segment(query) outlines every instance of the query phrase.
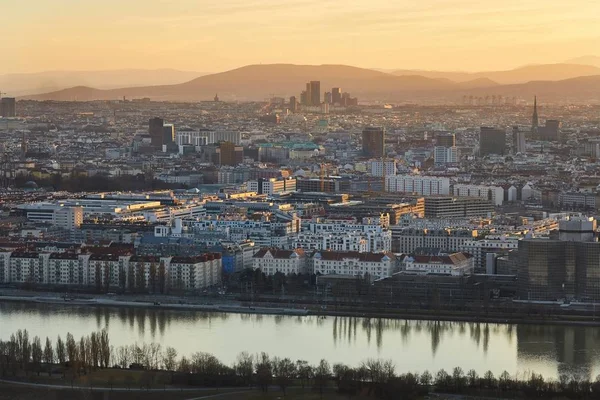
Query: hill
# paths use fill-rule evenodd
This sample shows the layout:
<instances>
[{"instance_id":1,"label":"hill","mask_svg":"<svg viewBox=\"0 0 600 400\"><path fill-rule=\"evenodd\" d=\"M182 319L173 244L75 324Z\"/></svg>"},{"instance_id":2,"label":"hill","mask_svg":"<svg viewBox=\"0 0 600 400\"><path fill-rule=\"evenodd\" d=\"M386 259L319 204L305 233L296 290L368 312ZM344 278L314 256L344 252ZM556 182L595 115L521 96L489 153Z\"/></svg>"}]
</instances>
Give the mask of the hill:
<instances>
[{"instance_id":1,"label":"hill","mask_svg":"<svg viewBox=\"0 0 600 400\"><path fill-rule=\"evenodd\" d=\"M175 84L185 82L205 74L191 71L183 71L172 69L157 69L153 70L139 69L124 69L120 70L80 71L51 71L36 73L25 73L0 75L0 89L12 96L21 96L38 93L55 91L76 86L87 86L102 89L110 89L122 87Z\"/></svg>"},{"instance_id":2,"label":"hill","mask_svg":"<svg viewBox=\"0 0 600 400\"><path fill-rule=\"evenodd\" d=\"M600 56L599 56L587 55L589 56L584 56L571 59L566 61L566 63L573 64L589 65L593 66L598 67L600 68Z\"/></svg>"},{"instance_id":3,"label":"hill","mask_svg":"<svg viewBox=\"0 0 600 400\"><path fill-rule=\"evenodd\" d=\"M365 98L388 98L400 93L407 94L423 91L438 91L449 90L454 87L454 83L418 76L397 76L377 71L342 65L315 65L270 64L269 65L251 65L220 73L203 76L182 84L135 87L107 90L99 90L79 87L61 91L29 96L25 98L40 100L67 100L71 99L87 100L117 99L125 96L129 98L149 97L156 100L172 100L187 101L210 100L216 92L223 100L262 100L273 95L285 97L298 94L305 89L307 81L316 80L321 81L321 92L329 91L333 87L338 87L354 96Z\"/></svg>"},{"instance_id":4,"label":"hill","mask_svg":"<svg viewBox=\"0 0 600 400\"><path fill-rule=\"evenodd\" d=\"M472 72L474 73L464 72L425 71L415 70L400 70L394 71L393 75L403 76L417 74L426 77L438 79L443 78L451 80L455 82L464 82L484 78L502 85L524 83L538 80L554 81L567 79L584 76L600 75L600 68L595 66L589 65L571 64L563 63L561 64L547 64L526 66L510 70L502 71Z\"/></svg>"}]
</instances>

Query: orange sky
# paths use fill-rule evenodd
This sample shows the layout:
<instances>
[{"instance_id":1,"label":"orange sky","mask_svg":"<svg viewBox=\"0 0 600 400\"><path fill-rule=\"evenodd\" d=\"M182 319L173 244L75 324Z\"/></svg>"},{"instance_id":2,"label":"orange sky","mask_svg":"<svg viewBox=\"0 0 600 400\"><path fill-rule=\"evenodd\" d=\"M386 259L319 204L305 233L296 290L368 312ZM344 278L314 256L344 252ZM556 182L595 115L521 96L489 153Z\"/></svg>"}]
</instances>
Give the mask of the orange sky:
<instances>
[{"instance_id":1,"label":"orange sky","mask_svg":"<svg viewBox=\"0 0 600 400\"><path fill-rule=\"evenodd\" d=\"M483 70L506 69L526 64L560 62L573 57L600 53L600 1L593 0L346 0L135 0L0 0L0 73L51 70L91 70L125 68L172 68L205 72L215 72L255 63L346 64L364 67L441 69L446 70Z\"/></svg>"}]
</instances>

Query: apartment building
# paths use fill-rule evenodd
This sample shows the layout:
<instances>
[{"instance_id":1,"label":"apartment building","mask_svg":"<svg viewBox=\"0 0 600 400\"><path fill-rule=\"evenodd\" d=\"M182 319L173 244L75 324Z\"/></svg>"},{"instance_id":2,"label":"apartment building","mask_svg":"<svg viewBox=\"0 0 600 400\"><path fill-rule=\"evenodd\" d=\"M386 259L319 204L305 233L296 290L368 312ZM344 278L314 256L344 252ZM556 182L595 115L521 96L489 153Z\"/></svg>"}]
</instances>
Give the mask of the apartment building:
<instances>
[{"instance_id":1,"label":"apartment building","mask_svg":"<svg viewBox=\"0 0 600 400\"><path fill-rule=\"evenodd\" d=\"M328 275L332 274L336 275L367 276L372 280L381 279L391 276L396 271L396 257L390 252L372 253L344 252L328 251L318 251L313 254L311 261L313 273L317 274Z\"/></svg>"},{"instance_id":2,"label":"apartment building","mask_svg":"<svg viewBox=\"0 0 600 400\"><path fill-rule=\"evenodd\" d=\"M265 248L258 251L253 257L253 268L259 270L267 275L273 275L278 272L288 275L293 273L296 274L302 274L307 272L307 262L304 250L302 249L286 250L274 248Z\"/></svg>"}]
</instances>

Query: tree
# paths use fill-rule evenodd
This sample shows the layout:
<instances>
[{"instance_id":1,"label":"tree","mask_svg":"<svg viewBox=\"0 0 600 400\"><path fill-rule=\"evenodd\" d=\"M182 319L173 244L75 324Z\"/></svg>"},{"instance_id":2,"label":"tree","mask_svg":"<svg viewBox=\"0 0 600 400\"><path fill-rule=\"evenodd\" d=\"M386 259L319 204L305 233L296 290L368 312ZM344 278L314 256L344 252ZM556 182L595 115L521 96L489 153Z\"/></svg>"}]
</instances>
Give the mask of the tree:
<instances>
[{"instance_id":1,"label":"tree","mask_svg":"<svg viewBox=\"0 0 600 400\"><path fill-rule=\"evenodd\" d=\"M35 336L32 343L31 348L32 362L34 371L37 372L38 377L41 371L41 365L43 358L43 350L39 336Z\"/></svg>"},{"instance_id":2,"label":"tree","mask_svg":"<svg viewBox=\"0 0 600 400\"><path fill-rule=\"evenodd\" d=\"M49 376L51 376L52 370L52 365L54 362L54 353L50 339L47 336L46 340L43 355L43 360L45 364L47 364L48 368L48 372Z\"/></svg>"},{"instance_id":3,"label":"tree","mask_svg":"<svg viewBox=\"0 0 600 400\"><path fill-rule=\"evenodd\" d=\"M108 368L110 363L112 350L108 333L106 329L103 329L99 334L99 340L100 362L102 368Z\"/></svg>"},{"instance_id":4,"label":"tree","mask_svg":"<svg viewBox=\"0 0 600 400\"><path fill-rule=\"evenodd\" d=\"M440 388L443 390L447 390L450 385L451 378L449 374L443 369L442 369L438 371L436 375L435 382L436 387Z\"/></svg>"},{"instance_id":5,"label":"tree","mask_svg":"<svg viewBox=\"0 0 600 400\"><path fill-rule=\"evenodd\" d=\"M298 377L300 380L302 388L303 389L308 385L313 374L313 370L306 360L297 360L296 363Z\"/></svg>"},{"instance_id":6,"label":"tree","mask_svg":"<svg viewBox=\"0 0 600 400\"><path fill-rule=\"evenodd\" d=\"M181 357L178 367L178 371L184 373L190 373L191 371L191 366L189 360L184 356Z\"/></svg>"},{"instance_id":7,"label":"tree","mask_svg":"<svg viewBox=\"0 0 600 400\"><path fill-rule=\"evenodd\" d=\"M60 334L57 338L56 347L56 356L57 360L63 367L66 361L66 354L65 345L60 336Z\"/></svg>"},{"instance_id":8,"label":"tree","mask_svg":"<svg viewBox=\"0 0 600 400\"><path fill-rule=\"evenodd\" d=\"M252 379L254 370L254 360L253 356L246 352L241 352L237 357L236 364L235 362L234 369L236 374L242 381L245 385L249 385L252 383Z\"/></svg>"},{"instance_id":9,"label":"tree","mask_svg":"<svg viewBox=\"0 0 600 400\"><path fill-rule=\"evenodd\" d=\"M87 346L86 339L83 335L80 339L79 343L78 352L78 359L81 367L83 368L84 374L87 374L87 368L89 364L90 360L88 357L89 354Z\"/></svg>"},{"instance_id":10,"label":"tree","mask_svg":"<svg viewBox=\"0 0 600 400\"><path fill-rule=\"evenodd\" d=\"M272 381L272 365L268 355L263 352L258 359L256 365L256 372L257 382L259 386L263 392L268 392L268 387Z\"/></svg>"},{"instance_id":11,"label":"tree","mask_svg":"<svg viewBox=\"0 0 600 400\"><path fill-rule=\"evenodd\" d=\"M331 369L329 364L326 360L322 359L314 371L314 376L315 384L318 389L321 396L322 396L325 388L328 382L331 377Z\"/></svg>"},{"instance_id":12,"label":"tree","mask_svg":"<svg viewBox=\"0 0 600 400\"><path fill-rule=\"evenodd\" d=\"M281 389L284 395L286 395L286 389L291 383L296 375L296 365L288 358L274 360L273 364L274 366L276 383Z\"/></svg>"},{"instance_id":13,"label":"tree","mask_svg":"<svg viewBox=\"0 0 600 400\"><path fill-rule=\"evenodd\" d=\"M506 371L503 371L499 378L499 385L502 390L507 390L510 388L511 380L510 374L505 370Z\"/></svg>"},{"instance_id":14,"label":"tree","mask_svg":"<svg viewBox=\"0 0 600 400\"><path fill-rule=\"evenodd\" d=\"M421 385L428 387L430 386L433 378L430 372L426 370L421 375L419 380Z\"/></svg>"},{"instance_id":15,"label":"tree","mask_svg":"<svg viewBox=\"0 0 600 400\"><path fill-rule=\"evenodd\" d=\"M477 372L473 369L472 369L467 372L467 377L468 383L470 387L475 387L477 383L478 377L478 376Z\"/></svg>"},{"instance_id":16,"label":"tree","mask_svg":"<svg viewBox=\"0 0 600 400\"><path fill-rule=\"evenodd\" d=\"M456 391L459 392L463 389L464 381L464 373L462 369L463 368L456 366L453 370L452 378L454 385Z\"/></svg>"},{"instance_id":17,"label":"tree","mask_svg":"<svg viewBox=\"0 0 600 400\"><path fill-rule=\"evenodd\" d=\"M162 360L164 367L167 371L174 371L176 366L177 358L177 352L175 348L171 347L167 347L163 355Z\"/></svg>"},{"instance_id":18,"label":"tree","mask_svg":"<svg viewBox=\"0 0 600 400\"><path fill-rule=\"evenodd\" d=\"M130 347L128 346L121 346L117 349L117 353L116 356L117 360L116 361L119 366L124 369L128 368L131 362L131 358Z\"/></svg>"},{"instance_id":19,"label":"tree","mask_svg":"<svg viewBox=\"0 0 600 400\"><path fill-rule=\"evenodd\" d=\"M493 374L489 369L484 375L484 381L487 388L495 388L496 384L495 378Z\"/></svg>"}]
</instances>

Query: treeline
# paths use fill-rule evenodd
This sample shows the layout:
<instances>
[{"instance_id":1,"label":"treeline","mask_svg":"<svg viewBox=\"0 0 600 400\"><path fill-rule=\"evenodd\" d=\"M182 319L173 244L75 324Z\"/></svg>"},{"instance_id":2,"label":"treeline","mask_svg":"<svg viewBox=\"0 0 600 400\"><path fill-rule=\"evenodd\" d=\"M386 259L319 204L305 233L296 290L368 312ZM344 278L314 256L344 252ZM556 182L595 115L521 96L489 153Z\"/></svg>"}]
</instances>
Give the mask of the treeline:
<instances>
[{"instance_id":1,"label":"treeline","mask_svg":"<svg viewBox=\"0 0 600 400\"><path fill-rule=\"evenodd\" d=\"M232 365L227 365L209 353L197 352L188 357L179 355L173 347L163 348L157 343L115 347L110 345L110 340L105 330L93 333L77 340L69 333L64 340L59 336L54 343L47 337L43 345L39 337L30 338L27 330L19 330L6 341L0 341L0 374L4 377L48 373L59 373L72 379L98 369L112 368L143 370L140 387L149 387L154 384L157 375L168 376L169 384L214 387L246 387L255 386L266 393L273 384L285 393L290 386L299 386L323 393L326 389L335 387L340 394L351 396L359 395L382 399L405 399L418 398L433 392L495 397L518 397L586 399L600 399L600 376L591 381L572 376L561 375L558 380L545 380L541 375L534 373L522 378L513 377L506 371L496 377L490 370L480 377L474 369L465 373L459 366L449 373L441 369L434 376L430 372L397 374L392 361L371 359L364 361L357 368L338 363L332 365L324 359L314 366L303 360L294 361L288 358L272 357L265 353L254 355L242 351ZM133 379L129 374L125 379Z\"/></svg>"},{"instance_id":2,"label":"treeline","mask_svg":"<svg viewBox=\"0 0 600 400\"><path fill-rule=\"evenodd\" d=\"M40 187L51 188L55 191L81 192L110 191L123 191L152 190L171 189L186 188L186 185L176 184L172 184L156 179L151 175L144 174L132 175L125 175L117 177L111 177L106 175L98 174L90 176L74 173L64 178L61 174L53 174L48 177L40 178L30 175L17 175L15 178L15 186L19 188L25 187L27 182L34 181Z\"/></svg>"}]
</instances>

